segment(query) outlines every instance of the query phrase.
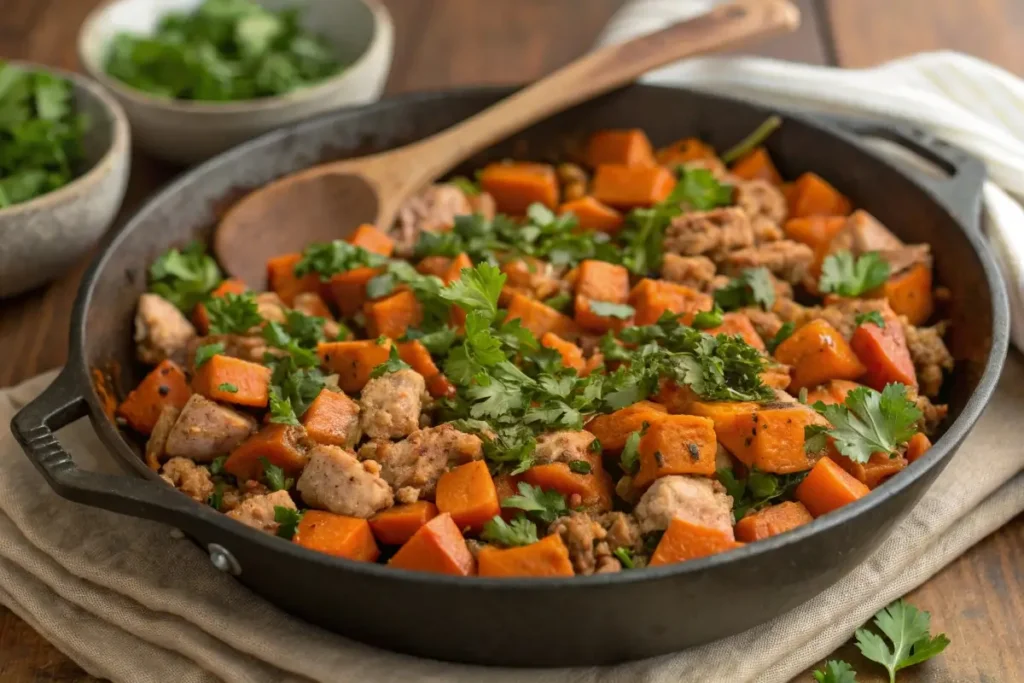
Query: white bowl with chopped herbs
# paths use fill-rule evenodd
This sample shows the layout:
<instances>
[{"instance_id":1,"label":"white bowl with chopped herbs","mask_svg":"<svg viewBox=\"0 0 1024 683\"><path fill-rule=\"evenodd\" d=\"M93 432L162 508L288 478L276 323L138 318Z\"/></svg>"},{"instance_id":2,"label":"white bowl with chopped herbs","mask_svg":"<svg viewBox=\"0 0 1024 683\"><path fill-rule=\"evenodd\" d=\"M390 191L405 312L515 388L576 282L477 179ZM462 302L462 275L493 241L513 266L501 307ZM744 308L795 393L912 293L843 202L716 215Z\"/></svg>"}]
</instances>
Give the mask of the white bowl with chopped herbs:
<instances>
[{"instance_id":1,"label":"white bowl with chopped herbs","mask_svg":"<svg viewBox=\"0 0 1024 683\"><path fill-rule=\"evenodd\" d=\"M130 139L127 117L115 99L86 77L36 64L0 61L0 298L11 296L39 286L68 270L92 247L109 226L119 210L128 180Z\"/></svg>"},{"instance_id":2,"label":"white bowl with chopped herbs","mask_svg":"<svg viewBox=\"0 0 1024 683\"><path fill-rule=\"evenodd\" d=\"M390 67L393 49L393 27L388 11L376 0L112 0L91 12L81 28L78 41L79 56L86 71L110 90L126 109L138 147L157 157L183 164L197 163L246 140L286 124L341 107L374 101L381 95Z\"/></svg>"}]
</instances>

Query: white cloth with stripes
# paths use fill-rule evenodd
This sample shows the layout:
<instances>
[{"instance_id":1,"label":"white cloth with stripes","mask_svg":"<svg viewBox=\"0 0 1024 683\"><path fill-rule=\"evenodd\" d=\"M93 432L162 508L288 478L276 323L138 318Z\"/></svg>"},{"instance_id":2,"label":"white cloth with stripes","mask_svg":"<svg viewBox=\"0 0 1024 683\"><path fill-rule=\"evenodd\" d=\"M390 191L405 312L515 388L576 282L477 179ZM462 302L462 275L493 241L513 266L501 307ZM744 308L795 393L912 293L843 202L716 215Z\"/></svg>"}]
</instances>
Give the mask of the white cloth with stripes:
<instances>
[{"instance_id":1,"label":"white cloth with stripes","mask_svg":"<svg viewBox=\"0 0 1024 683\"><path fill-rule=\"evenodd\" d=\"M968 151L985 162L989 176L983 191L986 233L1006 281L1012 313L1012 339L1017 348L1024 349L1024 202L1024 81L992 64L955 52L922 53L868 69L850 70L801 64L756 57L712 57L687 60L647 75L643 81L667 85L685 85L721 94L750 98L769 105L826 113L865 116L910 123ZM652 31L713 6L714 0L633 0L614 17L599 40L599 44L619 42Z\"/></svg>"}]
</instances>

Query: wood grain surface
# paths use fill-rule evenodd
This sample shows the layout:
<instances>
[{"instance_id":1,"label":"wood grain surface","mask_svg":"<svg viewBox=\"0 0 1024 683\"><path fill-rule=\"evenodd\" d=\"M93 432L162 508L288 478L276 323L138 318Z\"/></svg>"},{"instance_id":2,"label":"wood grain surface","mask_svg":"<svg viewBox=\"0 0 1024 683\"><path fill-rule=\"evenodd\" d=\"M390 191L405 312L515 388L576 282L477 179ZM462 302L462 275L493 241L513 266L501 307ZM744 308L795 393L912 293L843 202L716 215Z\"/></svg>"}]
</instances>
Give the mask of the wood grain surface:
<instances>
[{"instance_id":1,"label":"wood grain surface","mask_svg":"<svg viewBox=\"0 0 1024 683\"><path fill-rule=\"evenodd\" d=\"M540 76L585 51L623 0L383 0L391 11L396 25L396 54L387 90L391 93L484 83L520 83ZM776 39L746 51L812 63L861 67L923 50L954 49L988 59L1024 77L1024 4L1019 0L799 0L805 20L798 33ZM1019 656L1024 642L1024 518L1019 518L986 539L908 596L909 601L933 614L933 632L944 631L953 641L946 653L930 663L899 673L901 683L1011 683L1024 680L1024 664ZM0 386L11 385L65 361L68 317L86 259L54 283L35 292L0 303L0 358ZM101 0L0 0L0 58L26 59L71 69L78 68L74 39L83 17ZM0 681L7 683L95 681L10 612L0 606ZM154 191L181 170L135 154L127 199L115 226L120 224ZM849 660L860 672L858 679L870 683L888 680L847 645L831 657ZM812 681L810 671L796 680Z\"/></svg>"}]
</instances>

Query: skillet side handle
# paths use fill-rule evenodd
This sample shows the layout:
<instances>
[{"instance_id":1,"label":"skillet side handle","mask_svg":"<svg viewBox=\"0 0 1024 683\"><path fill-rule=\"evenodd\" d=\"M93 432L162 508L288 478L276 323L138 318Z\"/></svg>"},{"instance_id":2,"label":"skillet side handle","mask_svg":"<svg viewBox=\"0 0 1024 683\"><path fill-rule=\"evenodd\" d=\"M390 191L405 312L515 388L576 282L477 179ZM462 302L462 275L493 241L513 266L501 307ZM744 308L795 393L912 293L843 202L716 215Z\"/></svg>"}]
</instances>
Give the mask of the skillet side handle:
<instances>
[{"instance_id":1,"label":"skillet side handle","mask_svg":"<svg viewBox=\"0 0 1024 683\"><path fill-rule=\"evenodd\" d=\"M141 478L103 474L79 469L68 452L61 446L53 432L87 415L87 402L66 369L36 398L17 413L11 423L11 429L25 453L56 493L66 499L120 513L170 524L187 532L201 524L205 506L201 506L169 486Z\"/></svg>"},{"instance_id":2,"label":"skillet side handle","mask_svg":"<svg viewBox=\"0 0 1024 683\"><path fill-rule=\"evenodd\" d=\"M842 130L860 137L879 138L895 144L933 164L946 173L948 177L938 177L905 160L886 155L887 160L897 165L911 176L966 227L980 234L981 230L981 206L983 186L986 176L986 170L983 162L969 153L938 138L928 132L910 125L896 122L882 122L852 117L826 116L824 118Z\"/></svg>"}]
</instances>

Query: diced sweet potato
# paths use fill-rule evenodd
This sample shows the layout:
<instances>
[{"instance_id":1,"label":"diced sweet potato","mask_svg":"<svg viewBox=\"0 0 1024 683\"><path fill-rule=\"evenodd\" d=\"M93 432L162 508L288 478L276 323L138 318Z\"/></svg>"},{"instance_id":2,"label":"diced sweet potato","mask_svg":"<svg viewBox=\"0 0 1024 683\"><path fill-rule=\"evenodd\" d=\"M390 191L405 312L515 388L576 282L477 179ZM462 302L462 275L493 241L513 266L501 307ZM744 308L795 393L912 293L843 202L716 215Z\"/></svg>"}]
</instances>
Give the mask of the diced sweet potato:
<instances>
[{"instance_id":1,"label":"diced sweet potato","mask_svg":"<svg viewBox=\"0 0 1024 683\"><path fill-rule=\"evenodd\" d=\"M192 380L192 390L210 399L222 402L251 407L266 407L268 403L271 369L260 364L224 355L218 354L206 361L196 370Z\"/></svg>"},{"instance_id":2,"label":"diced sweet potato","mask_svg":"<svg viewBox=\"0 0 1024 683\"><path fill-rule=\"evenodd\" d=\"M590 166L595 168L603 164L619 164L629 166L655 166L655 160L652 146L645 133L639 129L618 129L616 130L605 130L594 133L589 140L586 153L587 162Z\"/></svg>"},{"instance_id":3,"label":"diced sweet potato","mask_svg":"<svg viewBox=\"0 0 1024 683\"><path fill-rule=\"evenodd\" d=\"M657 416L640 440L639 447L640 470L632 482L637 489L643 489L659 477L679 474L714 475L717 445L713 420L702 417L687 415L666 415Z\"/></svg>"},{"instance_id":4,"label":"diced sweet potato","mask_svg":"<svg viewBox=\"0 0 1024 683\"><path fill-rule=\"evenodd\" d=\"M340 388L347 393L352 394L358 393L368 381L374 368L387 361L391 345L390 339L381 344L374 340L361 340L359 341L323 342L317 345L317 354L329 372L338 374Z\"/></svg>"},{"instance_id":5,"label":"diced sweet potato","mask_svg":"<svg viewBox=\"0 0 1024 683\"><path fill-rule=\"evenodd\" d=\"M454 468L441 476L437 483L436 492L436 502L439 512L449 513L459 529L470 529L478 533L485 523L501 512L495 485L484 460L475 460Z\"/></svg>"},{"instance_id":6,"label":"diced sweet potato","mask_svg":"<svg viewBox=\"0 0 1024 683\"><path fill-rule=\"evenodd\" d=\"M699 398L689 386L681 385L670 379L661 379L658 392L652 397L652 401L660 405L670 414L688 414L691 403Z\"/></svg>"},{"instance_id":7,"label":"diced sweet potato","mask_svg":"<svg viewBox=\"0 0 1024 683\"><path fill-rule=\"evenodd\" d=\"M651 558L649 566L657 566L701 558L743 546L743 543L735 541L730 530L726 531L716 526L706 526L675 517L671 521Z\"/></svg>"},{"instance_id":8,"label":"diced sweet potato","mask_svg":"<svg viewBox=\"0 0 1024 683\"><path fill-rule=\"evenodd\" d=\"M579 328L574 321L558 311L540 302L518 293L514 293L508 305L506 320L520 319L522 326L531 331L538 339L551 332L565 339L574 339L579 336Z\"/></svg>"},{"instance_id":9,"label":"diced sweet potato","mask_svg":"<svg viewBox=\"0 0 1024 683\"><path fill-rule=\"evenodd\" d=\"M737 540L749 543L786 532L812 521L813 518L801 502L785 501L754 513L748 514L735 525L735 536Z\"/></svg>"},{"instance_id":10,"label":"diced sweet potato","mask_svg":"<svg viewBox=\"0 0 1024 683\"><path fill-rule=\"evenodd\" d=\"M613 316L603 316L595 313L592 304L596 302L582 295L576 295L574 299L574 320L578 326L590 332L599 334L609 331L617 331L632 324L632 317L625 319Z\"/></svg>"},{"instance_id":11,"label":"diced sweet potato","mask_svg":"<svg viewBox=\"0 0 1024 683\"><path fill-rule=\"evenodd\" d=\"M831 380L812 389L807 393L806 404L811 406L820 401L828 405L836 404L845 402L846 398L850 391L859 387L864 386L858 383L846 380Z\"/></svg>"},{"instance_id":12,"label":"diced sweet potato","mask_svg":"<svg viewBox=\"0 0 1024 683\"><path fill-rule=\"evenodd\" d=\"M810 246L814 254L814 258L810 267L810 274L813 278L815 285L820 274L823 261L830 252L833 239L842 231L848 221L846 216L815 215L798 218L791 218L785 222L783 228L787 238Z\"/></svg>"},{"instance_id":13,"label":"diced sweet potato","mask_svg":"<svg viewBox=\"0 0 1024 683\"><path fill-rule=\"evenodd\" d=\"M478 556L479 576L504 577L535 577L574 576L574 571L568 550L558 534L552 534L530 545L502 549L492 546L483 547Z\"/></svg>"},{"instance_id":14,"label":"diced sweet potato","mask_svg":"<svg viewBox=\"0 0 1024 683\"><path fill-rule=\"evenodd\" d=\"M592 300L615 303L625 303L629 295L629 272L624 266L588 259L580 263L575 284L575 292Z\"/></svg>"},{"instance_id":15,"label":"diced sweet potato","mask_svg":"<svg viewBox=\"0 0 1024 683\"><path fill-rule=\"evenodd\" d=\"M697 138L690 137L678 140L667 146L658 149L655 156L657 163L663 166L672 167L694 161L703 160L718 160L714 148Z\"/></svg>"},{"instance_id":16,"label":"diced sweet potato","mask_svg":"<svg viewBox=\"0 0 1024 683\"><path fill-rule=\"evenodd\" d=\"M423 526L439 514L437 507L430 501L421 500L410 504L399 505L383 510L370 518L369 525L374 535L381 543L389 545L400 545L406 542Z\"/></svg>"},{"instance_id":17,"label":"diced sweet potato","mask_svg":"<svg viewBox=\"0 0 1024 683\"><path fill-rule=\"evenodd\" d=\"M360 435L358 425L359 407L357 403L343 393L323 389L309 406L302 418L302 423L310 439L318 443L353 448Z\"/></svg>"},{"instance_id":18,"label":"diced sweet potato","mask_svg":"<svg viewBox=\"0 0 1024 683\"><path fill-rule=\"evenodd\" d=\"M866 322L855 329L850 341L851 348L865 368L863 381L867 385L880 391L889 383L898 382L916 388L918 384L915 367L908 348L902 323L894 318L887 321L884 328L880 328L874 323Z\"/></svg>"},{"instance_id":19,"label":"diced sweet potato","mask_svg":"<svg viewBox=\"0 0 1024 683\"><path fill-rule=\"evenodd\" d=\"M606 511L611 509L612 503L613 483L611 477L605 470L599 453L588 453L586 459L590 466L590 471L586 473L573 472L565 462L558 462L533 466L521 475L524 481L546 490L556 490L568 497L575 494L581 497L582 505L595 511Z\"/></svg>"},{"instance_id":20,"label":"diced sweet potato","mask_svg":"<svg viewBox=\"0 0 1024 683\"><path fill-rule=\"evenodd\" d=\"M913 266L904 272L893 276L882 286L882 293L888 301L895 313L906 316L910 324L918 326L926 322L931 316L934 310L934 303L932 285L932 269L928 264L920 263Z\"/></svg>"},{"instance_id":21,"label":"diced sweet potato","mask_svg":"<svg viewBox=\"0 0 1024 683\"><path fill-rule=\"evenodd\" d=\"M438 398L451 395L455 388L440 371L426 347L418 340L398 344L400 358L419 374L423 376L427 383L428 392L434 397Z\"/></svg>"},{"instance_id":22,"label":"diced sweet potato","mask_svg":"<svg viewBox=\"0 0 1024 683\"><path fill-rule=\"evenodd\" d=\"M385 257L390 257L394 249L394 240L386 234L371 224L361 224L346 240L354 246L360 247L372 253L378 254Z\"/></svg>"},{"instance_id":23,"label":"diced sweet potato","mask_svg":"<svg viewBox=\"0 0 1024 683\"><path fill-rule=\"evenodd\" d=\"M301 253L290 253L271 258L267 263L269 289L276 293L286 305L290 306L297 294L304 292L319 291L320 287L320 279L317 273L310 273L300 278L295 275L295 267L302 258Z\"/></svg>"},{"instance_id":24,"label":"diced sweet potato","mask_svg":"<svg viewBox=\"0 0 1024 683\"><path fill-rule=\"evenodd\" d=\"M117 409L117 415L124 419L133 430L146 435L151 433L164 407L171 406L181 409L192 394L182 370L177 364L168 359L163 361L147 374L140 384L133 389Z\"/></svg>"},{"instance_id":25,"label":"diced sweet potato","mask_svg":"<svg viewBox=\"0 0 1024 683\"><path fill-rule=\"evenodd\" d=\"M592 194L598 201L618 209L627 209L651 206L667 198L675 185L677 179L669 170L661 166L632 166L609 164L604 164L597 167L593 181Z\"/></svg>"},{"instance_id":26,"label":"diced sweet potato","mask_svg":"<svg viewBox=\"0 0 1024 683\"><path fill-rule=\"evenodd\" d=\"M525 215L527 209L531 203L540 203L553 210L559 205L559 187L554 168L548 164L525 162L504 162L488 164L481 172L479 178L482 190L493 196L498 212L518 216Z\"/></svg>"},{"instance_id":27,"label":"diced sweet potato","mask_svg":"<svg viewBox=\"0 0 1024 683\"><path fill-rule=\"evenodd\" d=\"M423 309L413 292L409 290L401 290L386 298L364 304L364 313L366 317L366 327L369 335L375 338L382 335L392 339L398 339L404 336L409 327L416 327L422 322L423 314Z\"/></svg>"},{"instance_id":28,"label":"diced sweet potato","mask_svg":"<svg viewBox=\"0 0 1024 683\"><path fill-rule=\"evenodd\" d=\"M581 230L589 230L615 234L622 227L624 220L622 214L613 208L602 203L590 195L562 204L559 210L560 214L572 213L576 216Z\"/></svg>"},{"instance_id":29,"label":"diced sweet potato","mask_svg":"<svg viewBox=\"0 0 1024 683\"><path fill-rule=\"evenodd\" d=\"M433 275L443 279L450 267L452 262L451 258L444 256L427 256L420 261L416 267L417 272L426 275Z\"/></svg>"},{"instance_id":30,"label":"diced sweet potato","mask_svg":"<svg viewBox=\"0 0 1024 683\"><path fill-rule=\"evenodd\" d=\"M664 312L683 314L712 309L713 301L710 296L686 286L662 280L644 279L633 288L629 295L628 300L635 310L634 321L636 325L646 325L655 323Z\"/></svg>"},{"instance_id":31,"label":"diced sweet potato","mask_svg":"<svg viewBox=\"0 0 1024 683\"><path fill-rule=\"evenodd\" d=\"M799 328L776 348L775 357L778 361L792 366L792 381L789 389L794 391L815 386L831 379L842 379L853 380L864 374L865 368L841 333L823 319L815 319Z\"/></svg>"},{"instance_id":32,"label":"diced sweet potato","mask_svg":"<svg viewBox=\"0 0 1024 683\"><path fill-rule=\"evenodd\" d=\"M467 546L460 530L449 514L443 513L438 515L419 528L388 562L389 566L415 571L422 571L462 576L475 574L476 563Z\"/></svg>"},{"instance_id":33,"label":"diced sweet potato","mask_svg":"<svg viewBox=\"0 0 1024 683\"><path fill-rule=\"evenodd\" d=\"M645 425L649 427L656 419L666 414L665 407L657 403L646 401L641 401L627 407L611 413L594 417L586 426L586 430L592 433L600 442L605 452L615 452L624 448L627 438L634 432L644 430Z\"/></svg>"},{"instance_id":34,"label":"diced sweet potato","mask_svg":"<svg viewBox=\"0 0 1024 683\"><path fill-rule=\"evenodd\" d=\"M782 179L767 150L763 147L758 147L742 157L734 163L731 169L732 174L745 180L764 180L776 185L782 185Z\"/></svg>"},{"instance_id":35,"label":"diced sweet potato","mask_svg":"<svg viewBox=\"0 0 1024 683\"><path fill-rule=\"evenodd\" d=\"M876 487L886 479L904 469L908 464L908 460L901 456L891 457L884 453L873 453L867 463L858 463L840 454L834 454L829 456L843 469L871 489Z\"/></svg>"},{"instance_id":36,"label":"diced sweet potato","mask_svg":"<svg viewBox=\"0 0 1024 683\"><path fill-rule=\"evenodd\" d=\"M582 350L574 343L563 339L557 335L549 332L543 335L541 339L542 346L553 349L559 353L562 359L562 364L566 367L575 369L577 373L582 374L585 367L585 363Z\"/></svg>"},{"instance_id":37,"label":"diced sweet potato","mask_svg":"<svg viewBox=\"0 0 1024 683\"><path fill-rule=\"evenodd\" d=\"M848 215L852 209L852 203L830 184L815 173L808 172L803 174L794 182L789 199L789 217L796 218L817 215Z\"/></svg>"},{"instance_id":38,"label":"diced sweet potato","mask_svg":"<svg viewBox=\"0 0 1024 683\"><path fill-rule=\"evenodd\" d=\"M366 286L369 281L383 272L380 268L363 267L336 274L331 277L329 284L331 295L341 314L346 317L350 317L361 310L367 299Z\"/></svg>"},{"instance_id":39,"label":"diced sweet potato","mask_svg":"<svg viewBox=\"0 0 1024 683\"><path fill-rule=\"evenodd\" d=\"M867 486L842 469L835 461L826 456L819 460L796 489L794 495L815 518L825 514L867 495L870 491Z\"/></svg>"},{"instance_id":40,"label":"diced sweet potato","mask_svg":"<svg viewBox=\"0 0 1024 683\"><path fill-rule=\"evenodd\" d=\"M470 269L474 266L471 259L464 251L453 258L449 266L442 277L446 285L461 278L461 274L464 269Z\"/></svg>"},{"instance_id":41,"label":"diced sweet potato","mask_svg":"<svg viewBox=\"0 0 1024 683\"><path fill-rule=\"evenodd\" d=\"M283 469L288 476L299 476L308 459L304 449L298 444L302 434L302 429L282 424L269 424L238 446L230 455L224 464L224 471L235 476L241 481L252 479L258 479L263 471L263 457L272 464Z\"/></svg>"},{"instance_id":42,"label":"diced sweet potato","mask_svg":"<svg viewBox=\"0 0 1024 683\"><path fill-rule=\"evenodd\" d=\"M914 462L925 454L930 449L932 445L928 437L922 432L918 432L910 439L907 445L906 460L910 463Z\"/></svg>"},{"instance_id":43,"label":"diced sweet potato","mask_svg":"<svg viewBox=\"0 0 1024 683\"><path fill-rule=\"evenodd\" d=\"M369 525L365 519L355 518L318 510L307 510L303 515L292 541L312 550L357 561L374 562L380 554Z\"/></svg>"},{"instance_id":44,"label":"diced sweet potato","mask_svg":"<svg viewBox=\"0 0 1024 683\"><path fill-rule=\"evenodd\" d=\"M767 350L765 344L749 319L745 314L737 312L731 312L723 315L722 324L717 327L703 330L710 335L724 334L734 336L738 335L749 345L761 351Z\"/></svg>"}]
</instances>

